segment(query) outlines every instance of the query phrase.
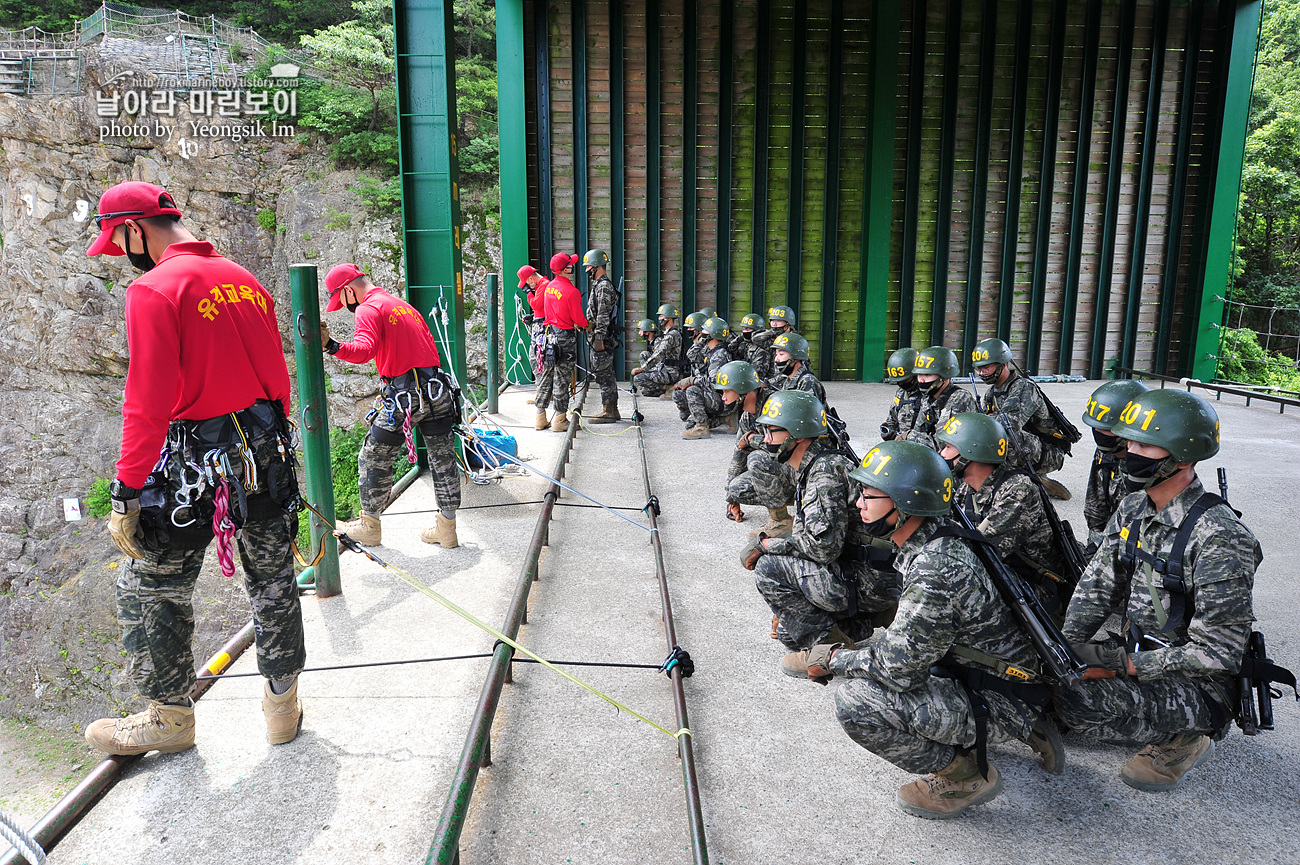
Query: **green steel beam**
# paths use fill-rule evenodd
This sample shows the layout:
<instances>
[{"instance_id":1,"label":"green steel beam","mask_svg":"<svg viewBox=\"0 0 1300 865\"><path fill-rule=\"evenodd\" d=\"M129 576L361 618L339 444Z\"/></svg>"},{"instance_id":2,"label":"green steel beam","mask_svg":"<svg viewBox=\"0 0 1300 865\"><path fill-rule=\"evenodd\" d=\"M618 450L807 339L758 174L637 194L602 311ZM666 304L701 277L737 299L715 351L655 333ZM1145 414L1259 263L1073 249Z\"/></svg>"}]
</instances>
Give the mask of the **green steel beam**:
<instances>
[{"instance_id":1,"label":"green steel beam","mask_svg":"<svg viewBox=\"0 0 1300 865\"><path fill-rule=\"evenodd\" d=\"M432 310L441 309L446 318L446 341L438 347L444 366L449 364L460 382L466 382L463 280L462 268L453 27L451 3L444 0L394 0L395 57L399 152L405 268L408 300L432 321ZM441 322L430 327L437 334Z\"/></svg>"},{"instance_id":2,"label":"green steel beam","mask_svg":"<svg viewBox=\"0 0 1300 865\"><path fill-rule=\"evenodd\" d=\"M589 249L588 212L588 133L586 0L572 0L571 14L572 94L574 137L574 252L580 256ZM575 269L574 283L585 300L587 285L586 269L579 264ZM579 340L580 352L585 352L585 341Z\"/></svg>"},{"instance_id":3,"label":"green steel beam","mask_svg":"<svg viewBox=\"0 0 1300 865\"><path fill-rule=\"evenodd\" d=\"M786 303L794 310L802 323L801 297L805 143L806 131L806 55L807 33L807 0L794 0L794 32L791 48L793 64L792 79L790 162L787 224L786 285Z\"/></svg>"},{"instance_id":4,"label":"green steel beam","mask_svg":"<svg viewBox=\"0 0 1300 865\"><path fill-rule=\"evenodd\" d=\"M624 74L624 24L622 0L609 0L608 8L610 51L610 147L611 169L611 248L609 252L615 285L625 276L626 246L625 233L625 190L626 186L624 105L625 97ZM621 380L626 374L626 351L622 350L615 353L615 374ZM624 324L627 318L626 297L628 290L625 283L619 299L619 321ZM622 327L619 338L626 343Z\"/></svg>"},{"instance_id":5,"label":"green steel beam","mask_svg":"<svg viewBox=\"0 0 1300 865\"><path fill-rule=\"evenodd\" d=\"M1178 127L1174 156L1169 209L1170 217L1166 237L1159 306L1159 321L1157 329L1154 371L1160 374L1168 374L1171 367L1169 355L1173 332L1177 294L1180 286L1179 273L1182 256L1185 219L1184 213L1188 180L1201 38L1204 25L1204 0L1192 0L1187 12L1187 30L1183 61Z\"/></svg>"},{"instance_id":6,"label":"green steel beam","mask_svg":"<svg viewBox=\"0 0 1300 865\"><path fill-rule=\"evenodd\" d=\"M507 300L503 305L503 328L507 381L532 382L532 367L528 355L528 331L519 320L513 276L519 268L527 264L529 255L526 103L523 0L496 0L498 135L500 179L502 265L507 287Z\"/></svg>"},{"instance_id":7,"label":"green steel beam","mask_svg":"<svg viewBox=\"0 0 1300 865\"><path fill-rule=\"evenodd\" d=\"M888 332L887 314L892 217L894 148L895 144L895 96L898 75L900 20L899 6L892 0L876 0L872 12L870 43L871 72L867 103L866 172L862 212L862 243L859 270L858 335L859 379L879 382L883 376Z\"/></svg>"},{"instance_id":8,"label":"green steel beam","mask_svg":"<svg viewBox=\"0 0 1300 865\"><path fill-rule=\"evenodd\" d=\"M544 271L546 262L555 250L553 231L553 185L551 143L550 62L548 7L546 0L532 4L535 11L534 31L536 95L537 99L537 130L539 197L539 245Z\"/></svg>"},{"instance_id":9,"label":"green steel beam","mask_svg":"<svg viewBox=\"0 0 1300 865\"><path fill-rule=\"evenodd\" d=\"M948 0L945 24L945 41L939 160L939 184L936 211L936 231L932 293L932 310L929 345L943 345L946 334L946 306L949 276L954 188L957 120L961 48L962 0Z\"/></svg>"},{"instance_id":10,"label":"green steel beam","mask_svg":"<svg viewBox=\"0 0 1300 865\"><path fill-rule=\"evenodd\" d=\"M682 310L695 310L697 301L696 282L696 267L698 182L697 175L698 119L698 6L694 3L686 3L683 12L684 21L683 58L683 196L682 251Z\"/></svg>"},{"instance_id":11,"label":"green steel beam","mask_svg":"<svg viewBox=\"0 0 1300 865\"><path fill-rule=\"evenodd\" d=\"M1053 0L1050 25L1043 146L1039 173L1040 179L1030 304L1026 342L1026 369L1032 376L1039 373L1044 318L1044 314L1055 179L1067 12L1067 0ZM1062 316L1068 313L1063 307Z\"/></svg>"},{"instance_id":12,"label":"green steel beam","mask_svg":"<svg viewBox=\"0 0 1300 865\"><path fill-rule=\"evenodd\" d=\"M1222 298L1228 290L1235 234L1244 151L1261 17L1261 0L1236 4L1233 20L1216 171L1203 283L1189 286L1189 293L1200 292L1200 301L1191 377L1207 380L1215 377L1224 304Z\"/></svg>"},{"instance_id":13,"label":"green steel beam","mask_svg":"<svg viewBox=\"0 0 1300 865\"><path fill-rule=\"evenodd\" d=\"M834 357L835 319L838 278L838 249L840 197L840 168L839 161L842 118L842 95L844 28L844 0L831 0L828 100L828 118L825 175L825 199L823 211L823 229L822 284L820 308L820 358L819 377L825 380L832 378L834 373Z\"/></svg>"},{"instance_id":14,"label":"green steel beam","mask_svg":"<svg viewBox=\"0 0 1300 865\"><path fill-rule=\"evenodd\" d=\"M970 234L962 347L958 353L963 369L970 369L970 350L978 339L983 257L985 240L988 172L989 168L994 80L996 75L997 23L997 2L985 2L981 27L975 149L974 150Z\"/></svg>"},{"instance_id":15,"label":"green steel beam","mask_svg":"<svg viewBox=\"0 0 1300 865\"><path fill-rule=\"evenodd\" d=\"M924 122L924 71L925 65L927 0L914 0L912 10L912 25L909 53L907 137L906 141L903 230L898 326L900 347L912 345L914 304L920 199L920 179L922 155L922 138Z\"/></svg>"},{"instance_id":16,"label":"green steel beam","mask_svg":"<svg viewBox=\"0 0 1300 865\"><path fill-rule=\"evenodd\" d=\"M660 188L661 178L661 95L662 89L660 47L660 13L659 0L646 0L645 10L646 28L646 105L647 127L646 168L647 263L646 287L647 307L652 315L660 304L661 230Z\"/></svg>"},{"instance_id":17,"label":"green steel beam","mask_svg":"<svg viewBox=\"0 0 1300 865\"><path fill-rule=\"evenodd\" d=\"M768 213L768 157L770 138L771 56L771 0L757 0L756 64L757 70L755 97L753 208L752 233L751 308L766 314L767 231Z\"/></svg>"},{"instance_id":18,"label":"green steel beam","mask_svg":"<svg viewBox=\"0 0 1300 865\"><path fill-rule=\"evenodd\" d=\"M1101 227L1101 245L1098 267L1098 286L1094 304L1088 376L1094 379L1101 377L1106 366L1105 352L1117 241L1117 228L1123 169L1127 107L1133 48L1136 0L1120 0L1120 13L1116 78L1112 95L1111 119L1104 213Z\"/></svg>"},{"instance_id":19,"label":"green steel beam","mask_svg":"<svg viewBox=\"0 0 1300 865\"><path fill-rule=\"evenodd\" d=\"M1133 369L1136 348L1148 238L1154 168L1158 143L1157 138L1170 10L1170 0L1157 0L1155 20L1153 30L1149 78L1143 129L1133 241L1125 300L1124 326L1119 365ZM1176 230L1172 222L1167 230Z\"/></svg>"},{"instance_id":20,"label":"green steel beam","mask_svg":"<svg viewBox=\"0 0 1300 865\"><path fill-rule=\"evenodd\" d=\"M731 323L731 280L732 154L734 63L734 0L721 0L719 94L719 136L717 206L716 271L717 298L716 307L720 315Z\"/></svg>"},{"instance_id":21,"label":"green steel beam","mask_svg":"<svg viewBox=\"0 0 1300 865\"><path fill-rule=\"evenodd\" d=\"M1082 249L1086 232L1087 190L1090 162L1092 126L1100 45L1100 27L1102 0L1089 0L1086 12L1082 56L1080 109L1076 137L1070 220L1068 232L1066 267L1063 291L1061 330L1057 373L1070 374L1073 363L1073 349L1077 317L1077 300L1081 277Z\"/></svg>"},{"instance_id":22,"label":"green steel beam","mask_svg":"<svg viewBox=\"0 0 1300 865\"><path fill-rule=\"evenodd\" d=\"M997 335L1005 341L1010 342L1015 290L1025 138L1033 8L1033 0L1019 0L1017 6L1009 155L998 301Z\"/></svg>"}]
</instances>

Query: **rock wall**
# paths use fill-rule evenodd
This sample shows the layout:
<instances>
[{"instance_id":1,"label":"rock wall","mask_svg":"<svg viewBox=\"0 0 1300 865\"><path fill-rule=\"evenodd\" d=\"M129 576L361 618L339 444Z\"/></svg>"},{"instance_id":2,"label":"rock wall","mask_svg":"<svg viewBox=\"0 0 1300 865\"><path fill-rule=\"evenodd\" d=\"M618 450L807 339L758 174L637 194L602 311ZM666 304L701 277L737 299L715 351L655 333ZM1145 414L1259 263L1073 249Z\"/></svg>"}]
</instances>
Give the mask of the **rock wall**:
<instances>
[{"instance_id":1,"label":"rock wall","mask_svg":"<svg viewBox=\"0 0 1300 865\"><path fill-rule=\"evenodd\" d=\"M30 716L52 723L80 724L104 711L134 707L132 688L124 676L111 587L126 561L111 546L102 520L64 521L62 499L85 497L95 478L111 478L120 443L120 404L129 360L123 324L123 290L135 275L124 258L84 255L95 234L91 216L104 189L128 178L158 183L172 192L193 234L250 269L274 296L291 372L294 367L289 326L288 263L317 262L323 273L336 262L356 261L381 285L401 291L399 221L369 216L352 191L359 174L331 168L324 148L306 137L248 139L210 138L180 146L173 136L101 137L94 95L71 98L0 97L0 280L0 518L0 715ZM483 196L466 189L466 273L471 379L481 378L485 354L485 275L501 261L494 214L487 213ZM212 552L195 596L200 617L196 648L199 662L248 616L243 588L218 576ZM349 426L364 415L379 386L375 372L326 358L332 426ZM351 316L343 310L328 319L341 340L351 333Z\"/></svg>"}]
</instances>

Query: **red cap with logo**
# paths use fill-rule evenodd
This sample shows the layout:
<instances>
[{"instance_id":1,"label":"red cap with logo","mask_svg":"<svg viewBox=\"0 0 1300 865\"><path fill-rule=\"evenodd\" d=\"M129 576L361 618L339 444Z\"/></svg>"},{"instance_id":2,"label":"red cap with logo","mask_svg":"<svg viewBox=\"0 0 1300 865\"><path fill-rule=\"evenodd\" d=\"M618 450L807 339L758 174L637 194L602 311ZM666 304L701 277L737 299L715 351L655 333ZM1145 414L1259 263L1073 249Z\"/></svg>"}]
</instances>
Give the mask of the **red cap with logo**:
<instances>
[{"instance_id":1,"label":"red cap with logo","mask_svg":"<svg viewBox=\"0 0 1300 865\"><path fill-rule=\"evenodd\" d=\"M567 267L577 263L581 258L575 254L568 254L557 252L552 257L549 264L552 273L558 275Z\"/></svg>"},{"instance_id":2,"label":"red cap with logo","mask_svg":"<svg viewBox=\"0 0 1300 865\"><path fill-rule=\"evenodd\" d=\"M342 308L341 289L365 273L354 263L344 263L335 266L327 273L325 281L329 295L329 299L326 309L328 313Z\"/></svg>"},{"instance_id":3,"label":"red cap with logo","mask_svg":"<svg viewBox=\"0 0 1300 865\"><path fill-rule=\"evenodd\" d=\"M527 284L527 279L537 273L536 269L530 265L523 265L517 272L519 279L519 288L524 288Z\"/></svg>"},{"instance_id":4,"label":"red cap with logo","mask_svg":"<svg viewBox=\"0 0 1300 865\"><path fill-rule=\"evenodd\" d=\"M171 196L161 187L142 181L127 181L119 184L107 190L100 199L97 213L93 219L101 234L86 252L89 257L103 254L121 256L127 253L111 241L114 229L129 219L143 219L164 215L182 216Z\"/></svg>"}]
</instances>

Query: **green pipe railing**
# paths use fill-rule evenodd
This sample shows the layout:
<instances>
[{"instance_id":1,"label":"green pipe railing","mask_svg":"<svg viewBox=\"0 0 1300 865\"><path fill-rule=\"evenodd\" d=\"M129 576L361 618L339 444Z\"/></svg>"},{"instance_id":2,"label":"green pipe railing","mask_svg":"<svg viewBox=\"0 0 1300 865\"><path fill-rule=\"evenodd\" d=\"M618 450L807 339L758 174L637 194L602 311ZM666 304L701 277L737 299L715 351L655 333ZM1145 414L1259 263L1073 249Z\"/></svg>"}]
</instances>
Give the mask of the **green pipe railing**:
<instances>
[{"instance_id":1,"label":"green pipe railing","mask_svg":"<svg viewBox=\"0 0 1300 865\"><path fill-rule=\"evenodd\" d=\"M496 414L499 409L499 388L501 381L500 367L499 318L500 295L498 274L489 274L487 278L487 289L489 298L488 317L487 410L491 414Z\"/></svg>"},{"instance_id":2,"label":"green pipe railing","mask_svg":"<svg viewBox=\"0 0 1300 865\"><path fill-rule=\"evenodd\" d=\"M996 74L997 34L997 2L989 2L984 5L981 34L976 132L974 154L969 248L964 315L963 338L958 356L964 371L971 371L970 350L979 338L979 320L986 222L987 184L991 144L993 93Z\"/></svg>"},{"instance_id":3,"label":"green pipe railing","mask_svg":"<svg viewBox=\"0 0 1300 865\"><path fill-rule=\"evenodd\" d=\"M1049 247L1052 236L1052 225L1057 149L1066 29L1067 0L1053 0L1050 24L1046 94L1046 108L1039 174L1040 178L1033 272L1031 280L1029 326L1026 338L1026 371L1033 375L1038 373L1041 350L1043 313L1045 304Z\"/></svg>"}]
</instances>

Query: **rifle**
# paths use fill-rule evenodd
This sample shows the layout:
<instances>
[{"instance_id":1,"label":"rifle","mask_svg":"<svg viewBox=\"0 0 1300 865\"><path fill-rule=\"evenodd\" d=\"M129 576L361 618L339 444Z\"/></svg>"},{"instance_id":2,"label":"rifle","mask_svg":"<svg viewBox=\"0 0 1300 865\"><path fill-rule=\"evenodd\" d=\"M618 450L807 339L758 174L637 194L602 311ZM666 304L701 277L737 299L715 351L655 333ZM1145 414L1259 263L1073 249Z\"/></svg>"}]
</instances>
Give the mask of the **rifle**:
<instances>
[{"instance_id":1,"label":"rifle","mask_svg":"<svg viewBox=\"0 0 1300 865\"><path fill-rule=\"evenodd\" d=\"M1039 388L1050 417L1057 428L1057 432L1047 433L1058 442L1063 442L1063 448L1066 454L1070 454L1072 445L1078 443L1082 438L1082 433L1064 415L1045 393ZM1031 378L1012 360L1012 366L1024 378Z\"/></svg>"},{"instance_id":2,"label":"rifle","mask_svg":"<svg viewBox=\"0 0 1300 865\"><path fill-rule=\"evenodd\" d=\"M954 508L953 512L966 531L961 536L971 541L971 546L990 576L999 593L1029 637L1045 667L1059 683L1064 684L1080 679L1086 667L1074 652L1032 588L1012 569L1003 561L992 544L975 530L968 515L960 508Z\"/></svg>"}]
</instances>

